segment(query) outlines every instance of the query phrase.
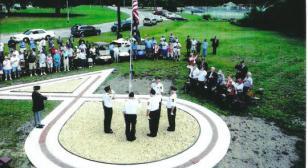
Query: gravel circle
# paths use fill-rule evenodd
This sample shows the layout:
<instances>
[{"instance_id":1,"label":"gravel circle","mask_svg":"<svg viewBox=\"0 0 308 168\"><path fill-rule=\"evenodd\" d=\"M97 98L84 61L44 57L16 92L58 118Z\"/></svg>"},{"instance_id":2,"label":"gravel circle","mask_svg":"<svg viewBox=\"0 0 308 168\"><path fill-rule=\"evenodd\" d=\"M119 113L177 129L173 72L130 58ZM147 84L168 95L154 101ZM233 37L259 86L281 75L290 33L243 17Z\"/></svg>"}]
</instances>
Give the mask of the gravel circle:
<instances>
[{"instance_id":1,"label":"gravel circle","mask_svg":"<svg viewBox=\"0 0 308 168\"><path fill-rule=\"evenodd\" d=\"M124 104L124 100L115 100L113 111L114 109L111 128L112 128L115 134L107 134L103 133L103 111L101 102L85 102L66 123L63 127L59 135L59 142L65 149L74 154L87 159L105 163L120 164L136 164L157 161L168 158L180 153L193 145L199 137L200 129L199 125L196 119L189 114L179 109L177 110L176 127L176 132L169 132L166 130L168 126L166 107L162 105L161 119L160 117L159 131L157 137L153 138L147 137L146 134L149 133L148 119L146 115L146 103L141 103L137 119L136 132L137 139L133 142L126 141L124 119L122 112Z\"/></svg>"}]
</instances>

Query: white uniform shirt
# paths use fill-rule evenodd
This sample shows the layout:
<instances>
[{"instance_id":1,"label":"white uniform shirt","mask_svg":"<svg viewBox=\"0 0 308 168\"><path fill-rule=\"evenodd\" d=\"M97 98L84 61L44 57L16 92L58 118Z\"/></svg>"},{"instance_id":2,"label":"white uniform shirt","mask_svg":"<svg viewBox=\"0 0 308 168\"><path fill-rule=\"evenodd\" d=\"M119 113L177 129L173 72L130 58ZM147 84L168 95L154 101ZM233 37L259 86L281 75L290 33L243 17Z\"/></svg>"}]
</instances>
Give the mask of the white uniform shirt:
<instances>
[{"instance_id":1,"label":"white uniform shirt","mask_svg":"<svg viewBox=\"0 0 308 168\"><path fill-rule=\"evenodd\" d=\"M112 108L112 101L113 95L108 93L104 93L106 94L103 94L103 103L105 107Z\"/></svg>"},{"instance_id":2,"label":"white uniform shirt","mask_svg":"<svg viewBox=\"0 0 308 168\"><path fill-rule=\"evenodd\" d=\"M176 107L176 105L177 95L175 94L173 94L169 97L168 98L166 106L168 108Z\"/></svg>"},{"instance_id":3,"label":"white uniform shirt","mask_svg":"<svg viewBox=\"0 0 308 168\"><path fill-rule=\"evenodd\" d=\"M124 109L125 110L123 110L125 114L137 114L137 112L139 105L138 101L134 99L129 99L125 104Z\"/></svg>"},{"instance_id":4,"label":"white uniform shirt","mask_svg":"<svg viewBox=\"0 0 308 168\"><path fill-rule=\"evenodd\" d=\"M154 82L154 83L151 84L151 87L154 91L155 89L156 95L160 95L164 92L164 88L162 83L158 83L158 84Z\"/></svg>"},{"instance_id":5,"label":"white uniform shirt","mask_svg":"<svg viewBox=\"0 0 308 168\"><path fill-rule=\"evenodd\" d=\"M200 72L199 70L198 81L203 82L205 81L207 73L205 70L201 70Z\"/></svg>"},{"instance_id":6,"label":"white uniform shirt","mask_svg":"<svg viewBox=\"0 0 308 168\"><path fill-rule=\"evenodd\" d=\"M155 96L151 97L148 101L148 109L151 113L151 111L155 111L159 109L159 104L161 99L157 96Z\"/></svg>"}]
</instances>

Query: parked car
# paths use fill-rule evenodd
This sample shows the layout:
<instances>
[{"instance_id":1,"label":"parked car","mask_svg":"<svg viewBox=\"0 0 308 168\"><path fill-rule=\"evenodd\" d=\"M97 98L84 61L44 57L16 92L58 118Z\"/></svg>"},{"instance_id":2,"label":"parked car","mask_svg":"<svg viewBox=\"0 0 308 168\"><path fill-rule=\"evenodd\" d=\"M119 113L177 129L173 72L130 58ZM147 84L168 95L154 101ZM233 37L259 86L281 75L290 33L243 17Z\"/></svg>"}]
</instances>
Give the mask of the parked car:
<instances>
[{"instance_id":1,"label":"parked car","mask_svg":"<svg viewBox=\"0 0 308 168\"><path fill-rule=\"evenodd\" d=\"M144 26L152 26L153 24L150 18L144 18L143 23Z\"/></svg>"},{"instance_id":2,"label":"parked car","mask_svg":"<svg viewBox=\"0 0 308 168\"><path fill-rule=\"evenodd\" d=\"M31 29L33 30L28 30L23 33L14 35L12 36L13 40L17 41L18 42L23 41L27 42L31 39L36 40L40 40L45 38L45 39L49 38L53 38L55 37L55 33L52 31L48 31L41 29Z\"/></svg>"},{"instance_id":3,"label":"parked car","mask_svg":"<svg viewBox=\"0 0 308 168\"><path fill-rule=\"evenodd\" d=\"M163 22L163 20L164 20L162 16L155 15L153 16L157 21L158 22Z\"/></svg>"},{"instance_id":4,"label":"parked car","mask_svg":"<svg viewBox=\"0 0 308 168\"><path fill-rule=\"evenodd\" d=\"M88 36L99 35L101 34L101 30L94 27L95 26L85 25L74 25L71 29L71 34L75 37L83 37Z\"/></svg>"},{"instance_id":5,"label":"parked car","mask_svg":"<svg viewBox=\"0 0 308 168\"><path fill-rule=\"evenodd\" d=\"M92 45L94 45L96 49L95 63L99 64L102 63L112 63L112 58L110 54L109 43L103 42L96 42Z\"/></svg>"},{"instance_id":6,"label":"parked car","mask_svg":"<svg viewBox=\"0 0 308 168\"><path fill-rule=\"evenodd\" d=\"M122 22L121 21L121 25L120 28L121 26L121 31L131 30L131 24L132 24L131 20L126 20ZM119 24L115 23L114 24L111 28L112 33L113 32L116 32L117 30L118 25Z\"/></svg>"}]
</instances>

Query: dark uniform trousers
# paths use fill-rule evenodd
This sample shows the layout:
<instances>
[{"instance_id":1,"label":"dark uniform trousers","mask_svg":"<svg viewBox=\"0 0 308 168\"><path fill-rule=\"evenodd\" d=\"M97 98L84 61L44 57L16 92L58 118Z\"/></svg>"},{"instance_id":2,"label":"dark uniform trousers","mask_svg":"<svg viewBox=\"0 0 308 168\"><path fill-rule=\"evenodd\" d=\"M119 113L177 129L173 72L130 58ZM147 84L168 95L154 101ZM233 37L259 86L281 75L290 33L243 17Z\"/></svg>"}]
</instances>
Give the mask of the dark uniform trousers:
<instances>
[{"instance_id":1,"label":"dark uniform trousers","mask_svg":"<svg viewBox=\"0 0 308 168\"><path fill-rule=\"evenodd\" d=\"M159 110L155 110L157 111L151 111L149 114L150 120L149 118L149 123L150 135L155 136L157 135L159 122L160 117L159 114Z\"/></svg>"},{"instance_id":2,"label":"dark uniform trousers","mask_svg":"<svg viewBox=\"0 0 308 168\"><path fill-rule=\"evenodd\" d=\"M135 114L124 114L126 128L125 132L127 140L132 140L136 138L135 136L136 128L136 123L137 115Z\"/></svg>"},{"instance_id":3,"label":"dark uniform trousers","mask_svg":"<svg viewBox=\"0 0 308 168\"><path fill-rule=\"evenodd\" d=\"M104 131L106 132L110 132L111 130L111 122L113 111L113 110L114 109L110 108L104 106Z\"/></svg>"},{"instance_id":4,"label":"dark uniform trousers","mask_svg":"<svg viewBox=\"0 0 308 168\"><path fill-rule=\"evenodd\" d=\"M176 112L176 108L174 108L174 111L172 116L171 113L172 108L167 108L167 112L169 125L169 129L173 131L175 130L175 124Z\"/></svg>"}]
</instances>

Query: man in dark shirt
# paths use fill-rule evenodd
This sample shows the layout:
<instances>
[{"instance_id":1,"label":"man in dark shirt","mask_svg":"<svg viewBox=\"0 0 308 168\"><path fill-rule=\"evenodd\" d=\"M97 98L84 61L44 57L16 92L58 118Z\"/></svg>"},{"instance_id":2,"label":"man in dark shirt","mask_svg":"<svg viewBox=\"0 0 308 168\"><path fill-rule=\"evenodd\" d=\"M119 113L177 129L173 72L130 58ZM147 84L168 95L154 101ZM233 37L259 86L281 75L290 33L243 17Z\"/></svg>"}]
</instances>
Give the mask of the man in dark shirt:
<instances>
[{"instance_id":1,"label":"man in dark shirt","mask_svg":"<svg viewBox=\"0 0 308 168\"><path fill-rule=\"evenodd\" d=\"M16 50L16 46L17 44L15 40L14 41L12 37L10 37L10 40L8 42L9 51L11 51Z\"/></svg>"},{"instance_id":2,"label":"man in dark shirt","mask_svg":"<svg viewBox=\"0 0 308 168\"><path fill-rule=\"evenodd\" d=\"M40 87L41 86L34 86L34 90L32 94L32 98L33 104L32 109L34 113L34 117L35 125L36 128L42 128L45 126L41 124L41 113L44 109L44 100L47 100L47 97L42 95L42 94L39 93Z\"/></svg>"},{"instance_id":3,"label":"man in dark shirt","mask_svg":"<svg viewBox=\"0 0 308 168\"><path fill-rule=\"evenodd\" d=\"M219 46L219 41L216 37L215 35L214 38L211 39L213 51L213 55L216 55L218 46Z\"/></svg>"},{"instance_id":4,"label":"man in dark shirt","mask_svg":"<svg viewBox=\"0 0 308 168\"><path fill-rule=\"evenodd\" d=\"M187 56L188 58L190 56L190 52L192 43L190 37L191 36L187 36L186 42Z\"/></svg>"},{"instance_id":5,"label":"man in dark shirt","mask_svg":"<svg viewBox=\"0 0 308 168\"><path fill-rule=\"evenodd\" d=\"M248 67L245 65L244 61L241 61L240 63L235 66L236 72L236 79L240 79L239 78L243 80L246 76L248 71Z\"/></svg>"}]
</instances>

